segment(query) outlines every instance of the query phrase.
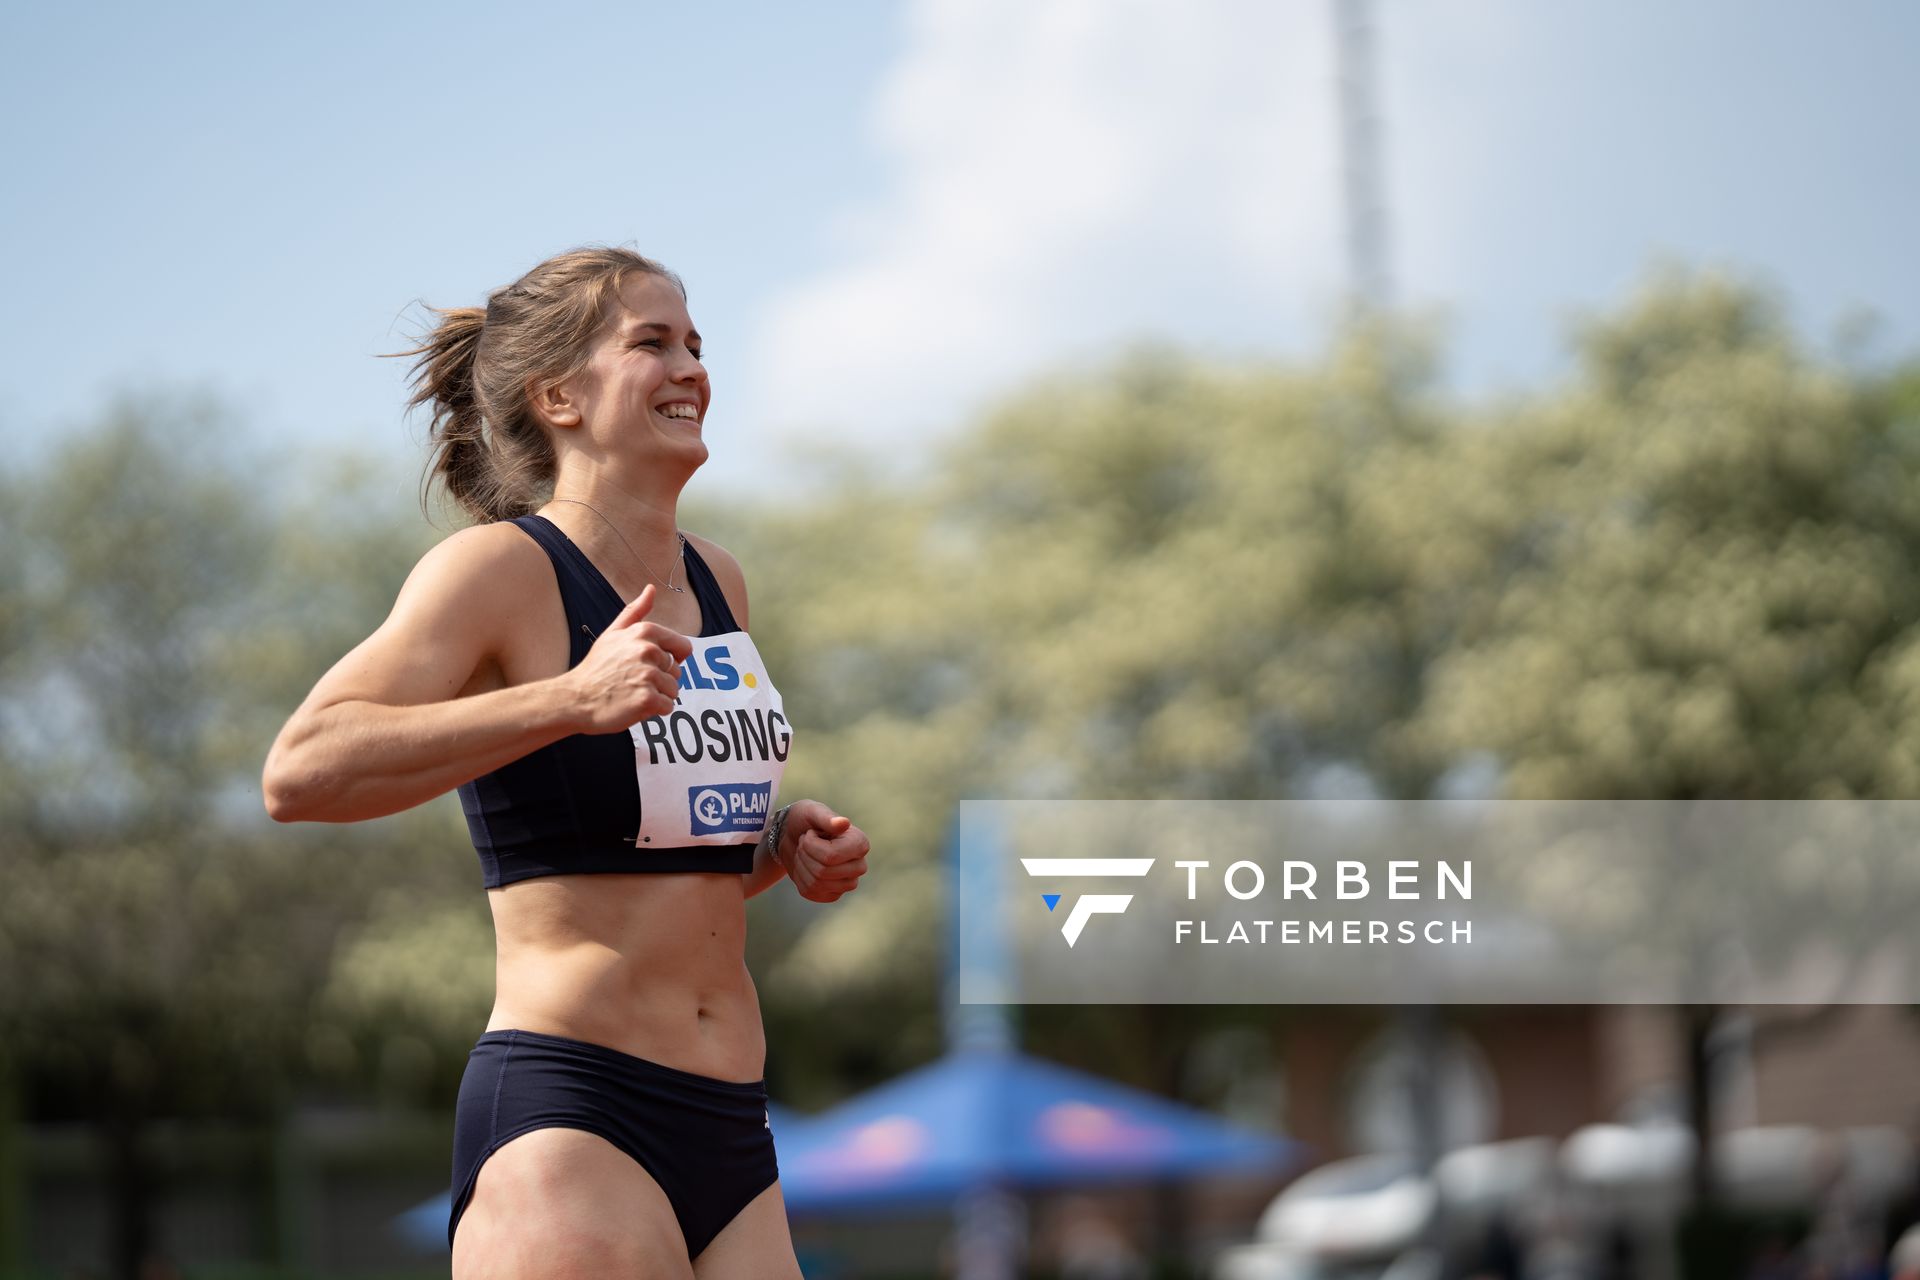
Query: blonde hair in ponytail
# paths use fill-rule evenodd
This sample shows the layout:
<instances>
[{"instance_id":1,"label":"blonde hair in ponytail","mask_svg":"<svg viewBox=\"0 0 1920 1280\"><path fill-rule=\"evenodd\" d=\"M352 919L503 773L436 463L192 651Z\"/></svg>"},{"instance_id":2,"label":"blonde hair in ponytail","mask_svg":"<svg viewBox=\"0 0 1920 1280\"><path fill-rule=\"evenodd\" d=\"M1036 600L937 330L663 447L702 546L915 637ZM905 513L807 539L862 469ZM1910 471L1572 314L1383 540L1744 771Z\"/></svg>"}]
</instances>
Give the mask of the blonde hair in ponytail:
<instances>
[{"instance_id":1,"label":"blonde hair in ponytail","mask_svg":"<svg viewBox=\"0 0 1920 1280\"><path fill-rule=\"evenodd\" d=\"M550 497L557 464L552 441L531 407L529 389L562 381L585 367L625 278L638 271L667 278L686 296L681 280L662 265L627 248L595 247L576 249L544 261L511 284L490 293L486 307L430 308L439 320L414 348L391 355L414 358L408 407L431 406L429 439L432 451L422 484L422 509L435 480L477 524L529 513Z\"/></svg>"}]
</instances>

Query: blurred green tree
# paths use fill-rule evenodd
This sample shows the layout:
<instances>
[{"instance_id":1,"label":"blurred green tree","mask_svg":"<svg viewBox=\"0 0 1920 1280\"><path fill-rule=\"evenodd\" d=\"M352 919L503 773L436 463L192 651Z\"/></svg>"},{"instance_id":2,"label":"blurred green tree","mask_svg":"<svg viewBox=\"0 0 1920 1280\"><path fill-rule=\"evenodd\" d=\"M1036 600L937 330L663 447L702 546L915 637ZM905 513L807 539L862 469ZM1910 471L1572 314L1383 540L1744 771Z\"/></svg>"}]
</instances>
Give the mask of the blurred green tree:
<instances>
[{"instance_id":1,"label":"blurred green tree","mask_svg":"<svg viewBox=\"0 0 1920 1280\"><path fill-rule=\"evenodd\" d=\"M96 428L61 446L36 472L0 477L7 550L0 587L0 821L7 892L0 895L0 963L15 979L0 986L0 1042L36 1116L85 1118L99 1128L112 1184L114 1275L133 1276L150 1243L156 1160L150 1125L161 1116L220 1116L269 1124L299 1080L365 1078L354 1062L352 1002L324 999L380 893L451 898L459 890L443 813L349 829L278 829L265 818L257 790L264 744L320 671L371 626L421 545L416 522L381 518L373 472L356 464L239 456L239 427L208 400L162 397L114 405Z\"/></svg>"},{"instance_id":2,"label":"blurred green tree","mask_svg":"<svg viewBox=\"0 0 1920 1280\"><path fill-rule=\"evenodd\" d=\"M1489 750L1502 759L1508 793L1521 796L1684 798L1906 797L1920 792L1915 680L1920 679L1920 500L1920 423L1899 409L1899 381L1851 376L1798 350L1775 302L1755 287L1705 273L1657 280L1618 315L1589 321L1580 344L1581 376L1570 390L1519 409L1482 441L1458 479L1506 499L1505 516L1482 525L1481 574L1500 602L1459 635L1436 676L1419 728L1441 751ZM1461 528L1446 501L1429 516L1436 528Z\"/></svg>"}]
</instances>

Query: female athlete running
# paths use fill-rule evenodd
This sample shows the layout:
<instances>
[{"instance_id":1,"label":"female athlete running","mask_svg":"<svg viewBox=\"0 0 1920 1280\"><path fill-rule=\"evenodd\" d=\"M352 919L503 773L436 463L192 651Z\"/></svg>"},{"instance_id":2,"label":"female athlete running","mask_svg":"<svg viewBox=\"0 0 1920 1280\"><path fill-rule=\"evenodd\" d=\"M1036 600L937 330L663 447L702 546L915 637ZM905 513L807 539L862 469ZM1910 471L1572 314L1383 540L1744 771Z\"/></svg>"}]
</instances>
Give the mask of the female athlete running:
<instances>
[{"instance_id":1,"label":"female athlete running","mask_svg":"<svg viewBox=\"0 0 1920 1280\"><path fill-rule=\"evenodd\" d=\"M356 821L393 813L457 788L480 859L497 935L497 993L492 1015L470 1056L457 1103L450 1238L455 1280L531 1277L797 1277L766 1115L763 1027L744 956L745 900L788 875L804 898L829 903L858 885L870 846L864 832L817 800L773 808L791 737L778 693L749 635L747 590L738 563L718 545L678 529L677 497L709 452L703 433L710 385L678 277L633 251L594 248L558 255L490 296L487 307L445 310L416 355L413 404L431 406L435 452L430 473L475 520L421 557L383 624L324 675L273 743L262 780L267 809L278 821Z\"/></svg>"}]
</instances>

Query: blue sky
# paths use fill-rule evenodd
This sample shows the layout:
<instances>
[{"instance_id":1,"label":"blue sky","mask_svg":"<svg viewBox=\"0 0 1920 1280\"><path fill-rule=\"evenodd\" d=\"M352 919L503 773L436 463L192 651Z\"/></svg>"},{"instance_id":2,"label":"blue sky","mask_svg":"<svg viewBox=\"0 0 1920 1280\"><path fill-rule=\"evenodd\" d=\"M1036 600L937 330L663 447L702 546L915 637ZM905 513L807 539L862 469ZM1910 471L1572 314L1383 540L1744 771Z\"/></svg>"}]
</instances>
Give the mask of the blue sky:
<instances>
[{"instance_id":1,"label":"blue sky","mask_svg":"<svg viewBox=\"0 0 1920 1280\"><path fill-rule=\"evenodd\" d=\"M631 243L684 276L717 388L707 434L715 457L696 484L713 494L776 483L793 442L849 448L911 462L940 434L1039 370L1147 341L1229 356L1307 358L1322 344L1344 283L1330 19L1322 1L1156 4L1135 0L922 0L804 6L456 5L8 6L0 18L0 131L10 172L0 205L14 303L1 311L0 434L16 457L90 419L113 392L208 386L226 399L253 440L375 450L416 475L422 423L402 420L403 368L372 354L400 346L418 314L409 304L472 305L543 257L584 242ZM1467 398L1546 383L1562 369L1568 316L1619 302L1655 254L1749 270L1780 287L1804 331L1821 341L1852 308L1880 314L1882 353L1920 348L1920 275L1909 240L1919 212L1920 7L1899 3L1384 0L1376 7L1393 268L1399 300L1449 318L1448 385Z\"/></svg>"}]
</instances>

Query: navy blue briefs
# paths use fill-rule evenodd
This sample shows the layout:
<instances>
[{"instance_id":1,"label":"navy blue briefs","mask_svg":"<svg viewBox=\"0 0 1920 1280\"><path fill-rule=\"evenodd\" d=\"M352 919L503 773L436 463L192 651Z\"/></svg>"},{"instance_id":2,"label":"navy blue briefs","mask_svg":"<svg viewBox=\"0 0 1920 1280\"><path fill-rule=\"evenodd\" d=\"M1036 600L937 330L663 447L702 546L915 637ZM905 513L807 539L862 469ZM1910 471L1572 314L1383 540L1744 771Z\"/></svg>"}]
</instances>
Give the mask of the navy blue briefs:
<instances>
[{"instance_id":1,"label":"navy blue briefs","mask_svg":"<svg viewBox=\"0 0 1920 1280\"><path fill-rule=\"evenodd\" d=\"M530 1131L551 1127L581 1129L601 1136L635 1160L662 1188L677 1218L691 1261L742 1209L779 1177L763 1081L733 1083L679 1070L597 1044L550 1034L515 1029L483 1032L470 1054L458 1095L453 1153L449 1248L483 1162L508 1141Z\"/></svg>"}]
</instances>

